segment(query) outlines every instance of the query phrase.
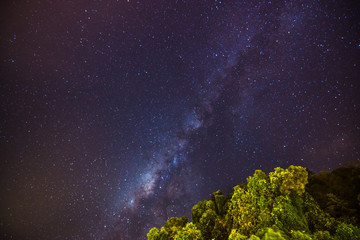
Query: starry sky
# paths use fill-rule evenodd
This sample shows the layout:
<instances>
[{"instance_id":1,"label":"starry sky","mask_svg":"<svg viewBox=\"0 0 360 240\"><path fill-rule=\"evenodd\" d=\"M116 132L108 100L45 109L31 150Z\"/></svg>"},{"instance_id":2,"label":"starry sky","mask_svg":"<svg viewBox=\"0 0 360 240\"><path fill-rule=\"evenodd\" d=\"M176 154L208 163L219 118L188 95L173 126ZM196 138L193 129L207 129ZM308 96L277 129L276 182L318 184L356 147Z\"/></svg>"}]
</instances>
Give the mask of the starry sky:
<instances>
[{"instance_id":1,"label":"starry sky","mask_svg":"<svg viewBox=\"0 0 360 240\"><path fill-rule=\"evenodd\" d=\"M169 217L190 215L191 207L199 201L209 199L209 194L219 189L227 193L258 169L268 172L277 166L302 165L315 172L333 169L360 158L359 92L360 78L360 8L350 1L306 0L249 1L191 0L84 0L80 1L17 0L1 2L0 123L0 239L144 239L149 228L162 226Z\"/></svg>"}]
</instances>

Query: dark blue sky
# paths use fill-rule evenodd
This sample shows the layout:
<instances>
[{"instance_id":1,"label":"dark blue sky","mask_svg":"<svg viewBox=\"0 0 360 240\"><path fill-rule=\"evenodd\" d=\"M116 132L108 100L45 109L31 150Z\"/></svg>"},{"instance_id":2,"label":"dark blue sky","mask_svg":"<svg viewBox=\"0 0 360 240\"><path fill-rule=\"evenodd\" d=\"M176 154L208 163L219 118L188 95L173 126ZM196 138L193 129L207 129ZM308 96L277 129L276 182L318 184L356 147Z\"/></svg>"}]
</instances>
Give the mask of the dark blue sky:
<instances>
[{"instance_id":1,"label":"dark blue sky","mask_svg":"<svg viewBox=\"0 0 360 240\"><path fill-rule=\"evenodd\" d=\"M200 200L208 199L210 194L219 189L226 193L259 168L267 172L278 166L302 165L315 172L334 169L350 161L359 160L360 136L359 132L360 34L359 8L350 1L159 1L111 0L95 1L19 1L1 2L1 86L0 150L1 156L0 209L1 239L144 239L148 230L154 226L161 227L170 216L190 215L190 208Z\"/></svg>"}]
</instances>

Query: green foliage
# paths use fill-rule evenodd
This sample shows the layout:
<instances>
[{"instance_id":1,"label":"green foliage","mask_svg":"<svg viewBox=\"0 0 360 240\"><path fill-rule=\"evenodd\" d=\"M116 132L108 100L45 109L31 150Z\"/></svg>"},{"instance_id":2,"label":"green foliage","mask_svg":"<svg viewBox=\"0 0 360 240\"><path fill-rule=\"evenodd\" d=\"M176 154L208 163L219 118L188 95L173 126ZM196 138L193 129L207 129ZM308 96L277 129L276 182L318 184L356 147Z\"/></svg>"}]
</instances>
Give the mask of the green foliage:
<instances>
[{"instance_id":1,"label":"green foliage","mask_svg":"<svg viewBox=\"0 0 360 240\"><path fill-rule=\"evenodd\" d=\"M268 228L263 239L266 240L286 240L286 239L280 231L275 231L271 228Z\"/></svg>"},{"instance_id":2,"label":"green foliage","mask_svg":"<svg viewBox=\"0 0 360 240\"><path fill-rule=\"evenodd\" d=\"M188 218L185 216L179 218L177 217L171 217L161 229L161 231L164 231L168 233L170 238L171 237L178 233L176 232L184 227L185 227L186 223L188 223Z\"/></svg>"},{"instance_id":3,"label":"green foliage","mask_svg":"<svg viewBox=\"0 0 360 240\"><path fill-rule=\"evenodd\" d=\"M196 225L198 229L200 229L202 233L205 238L206 239L210 237L216 221L217 215L215 211L215 205L211 200L209 201L200 202L193 207L191 213L194 224Z\"/></svg>"},{"instance_id":4,"label":"green foliage","mask_svg":"<svg viewBox=\"0 0 360 240\"><path fill-rule=\"evenodd\" d=\"M360 238L360 230L358 227L354 226L351 224L341 223L336 230L335 240L359 240Z\"/></svg>"},{"instance_id":5,"label":"green foliage","mask_svg":"<svg viewBox=\"0 0 360 240\"><path fill-rule=\"evenodd\" d=\"M215 203L215 209L217 214L221 216L223 216L226 212L226 207L225 205L226 199L222 192L219 189L218 191L213 193L211 196L212 201Z\"/></svg>"},{"instance_id":6,"label":"green foliage","mask_svg":"<svg viewBox=\"0 0 360 240\"><path fill-rule=\"evenodd\" d=\"M160 237L160 233L159 229L158 229L155 227L151 229L147 234L147 236L148 240L158 240Z\"/></svg>"},{"instance_id":7,"label":"green foliage","mask_svg":"<svg viewBox=\"0 0 360 240\"><path fill-rule=\"evenodd\" d=\"M273 205L273 195L270 188L269 183L269 179L267 175L261 171L257 169L253 177L249 177L248 180L247 189L243 188L239 186L234 187L234 193L231 200L230 210L230 214L232 217L233 223L233 227L239 230L241 234L247 235L256 233L257 229L271 224L273 220L270 215L270 210Z\"/></svg>"},{"instance_id":8,"label":"green foliage","mask_svg":"<svg viewBox=\"0 0 360 240\"><path fill-rule=\"evenodd\" d=\"M249 239L248 237L248 240L260 240L260 238L259 237L255 235L251 235Z\"/></svg>"},{"instance_id":9,"label":"green foliage","mask_svg":"<svg viewBox=\"0 0 360 240\"><path fill-rule=\"evenodd\" d=\"M197 203L192 209L191 213L193 222L196 226L202 232L202 236L206 239L210 239L215 237L217 239L228 239L227 223L226 218L223 216L226 212L226 199L220 191L218 191L212 194L212 200L205 201Z\"/></svg>"},{"instance_id":10,"label":"green foliage","mask_svg":"<svg viewBox=\"0 0 360 240\"><path fill-rule=\"evenodd\" d=\"M195 225L191 222L189 223L187 223L185 227L178 231L174 238L176 240L202 240L203 238L200 230L197 229Z\"/></svg>"},{"instance_id":11,"label":"green foliage","mask_svg":"<svg viewBox=\"0 0 360 240\"><path fill-rule=\"evenodd\" d=\"M246 236L239 233L236 229L232 229L232 230L229 236L229 240L243 240L248 238Z\"/></svg>"},{"instance_id":12,"label":"green foliage","mask_svg":"<svg viewBox=\"0 0 360 240\"><path fill-rule=\"evenodd\" d=\"M156 228L151 229L147 235L150 240L194 239L239 240L245 239L258 240L268 240L272 239L283 240L287 239L308 240L312 239L319 240L344 240L351 239L360 240L360 231L357 226L360 212L360 169L356 167L335 170L331 173L322 172L318 175L310 174L308 186L308 171L302 167L291 166L287 169L275 168L274 172L266 174L260 170L256 170L253 176L248 177L247 182L234 187L234 192L229 194L225 197L221 191L214 192L211 196L211 200L206 200L198 203L191 209L192 222L188 223L187 217L177 218L170 218L160 230ZM351 191L347 190L347 186Z\"/></svg>"},{"instance_id":13,"label":"green foliage","mask_svg":"<svg viewBox=\"0 0 360 240\"><path fill-rule=\"evenodd\" d=\"M211 238L212 232L214 228L216 222L217 216L215 211L211 209L207 209L203 214L198 224L197 225L202 232L204 237L207 239L207 238Z\"/></svg>"},{"instance_id":14,"label":"green foliage","mask_svg":"<svg viewBox=\"0 0 360 240\"><path fill-rule=\"evenodd\" d=\"M307 181L307 173L305 168L291 166L285 170L277 167L274 172L267 175L260 170L256 170L254 175L248 178L247 190L237 185L234 189L234 194L231 200L232 204L230 208L234 223L233 227L239 230L241 234L248 236L256 233L259 229L273 226L274 225L280 229L288 232L293 229L298 230L304 230L308 231L306 217L302 210L302 202L301 195L304 193L305 185Z\"/></svg>"},{"instance_id":15,"label":"green foliage","mask_svg":"<svg viewBox=\"0 0 360 240\"><path fill-rule=\"evenodd\" d=\"M214 229L213 227L212 236L210 237L217 239L228 239L229 231L230 228L231 230L231 226L228 230L227 223L227 221L223 218L217 218L215 224Z\"/></svg>"},{"instance_id":16,"label":"green foliage","mask_svg":"<svg viewBox=\"0 0 360 240\"><path fill-rule=\"evenodd\" d=\"M281 195L276 197L272 213L273 218L274 217L275 221L274 225L275 225L280 229L284 231L288 232L292 230L304 230L309 231L306 217L302 210L303 202L299 195L287 196L286 194L285 196Z\"/></svg>"},{"instance_id":17,"label":"green foliage","mask_svg":"<svg viewBox=\"0 0 360 240\"><path fill-rule=\"evenodd\" d=\"M331 240L333 239L328 231L318 231L314 233L314 239L319 240Z\"/></svg>"},{"instance_id":18,"label":"green foliage","mask_svg":"<svg viewBox=\"0 0 360 240\"><path fill-rule=\"evenodd\" d=\"M294 166L290 166L289 168L285 170L279 167L275 168L275 171L270 173L269 175L272 189L276 192L280 192L280 194L284 195L288 195L292 193L296 193L296 194L300 195L305 192L305 186L308 182L308 174L305 168L301 167Z\"/></svg>"},{"instance_id":19,"label":"green foliage","mask_svg":"<svg viewBox=\"0 0 360 240\"><path fill-rule=\"evenodd\" d=\"M160 230L156 228L152 228L147 234L147 238L150 240L173 240L178 231L185 227L188 222L188 218L185 216L179 218L175 217L170 218L166 223Z\"/></svg>"},{"instance_id":20,"label":"green foliage","mask_svg":"<svg viewBox=\"0 0 360 240\"><path fill-rule=\"evenodd\" d=\"M199 223L200 219L205 211L205 203L203 202L199 202L195 205L194 205L191 211L191 214L192 220L195 224Z\"/></svg>"},{"instance_id":21,"label":"green foliage","mask_svg":"<svg viewBox=\"0 0 360 240\"><path fill-rule=\"evenodd\" d=\"M319 204L321 208L331 215L333 217L352 224L360 225L360 166L355 164L356 165L336 169L332 172L320 172L320 174L310 174L309 179L309 183L306 187L306 191L312 195Z\"/></svg>"},{"instance_id":22,"label":"green foliage","mask_svg":"<svg viewBox=\"0 0 360 240\"><path fill-rule=\"evenodd\" d=\"M312 237L308 234L303 231L296 231L292 230L291 233L291 239L294 240L312 240Z\"/></svg>"},{"instance_id":23,"label":"green foliage","mask_svg":"<svg viewBox=\"0 0 360 240\"><path fill-rule=\"evenodd\" d=\"M214 211L215 213L215 204L210 200L206 200L202 202L198 202L198 204L194 205L194 206L191 211L191 214L193 222L196 224L200 222L200 220L205 212L208 210Z\"/></svg>"}]
</instances>

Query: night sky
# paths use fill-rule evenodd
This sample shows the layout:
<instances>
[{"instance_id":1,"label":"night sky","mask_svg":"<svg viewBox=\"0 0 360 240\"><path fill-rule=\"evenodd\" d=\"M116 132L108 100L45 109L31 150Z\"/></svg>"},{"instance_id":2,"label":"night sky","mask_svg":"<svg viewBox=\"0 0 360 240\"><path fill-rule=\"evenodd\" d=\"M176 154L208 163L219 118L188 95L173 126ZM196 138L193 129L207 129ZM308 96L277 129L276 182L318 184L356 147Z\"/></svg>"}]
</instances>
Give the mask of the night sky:
<instances>
[{"instance_id":1,"label":"night sky","mask_svg":"<svg viewBox=\"0 0 360 240\"><path fill-rule=\"evenodd\" d=\"M360 83L360 9L350 1L309 0L261 1L102 0L82 1L19 0L1 2L0 135L0 217L1 239L144 239L149 228L162 226L171 216L190 216L191 207L199 201L209 199L209 194L219 189L228 193L257 169L267 172L278 166L301 165L315 172L330 170L360 159L359 87Z\"/></svg>"}]
</instances>

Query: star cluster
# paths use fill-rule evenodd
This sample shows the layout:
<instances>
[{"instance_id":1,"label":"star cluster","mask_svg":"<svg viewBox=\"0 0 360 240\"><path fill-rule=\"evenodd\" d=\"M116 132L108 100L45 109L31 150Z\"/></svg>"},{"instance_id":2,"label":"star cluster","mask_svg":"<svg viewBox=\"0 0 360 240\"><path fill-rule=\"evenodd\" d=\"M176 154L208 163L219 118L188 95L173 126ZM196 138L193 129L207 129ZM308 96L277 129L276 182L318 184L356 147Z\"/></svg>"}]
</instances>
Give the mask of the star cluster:
<instances>
[{"instance_id":1,"label":"star cluster","mask_svg":"<svg viewBox=\"0 0 360 240\"><path fill-rule=\"evenodd\" d=\"M147 231L154 226L161 227L170 216L189 215L192 206L199 201L209 198L210 193L220 189L226 193L258 169L269 171L278 166L302 165L315 172L334 169L351 161L359 161L360 128L359 124L360 30L359 7L349 1L224 1L146 0L32 1L13 0L1 4L1 91L0 146L1 154L0 217L1 239L145 239Z\"/></svg>"}]
</instances>

